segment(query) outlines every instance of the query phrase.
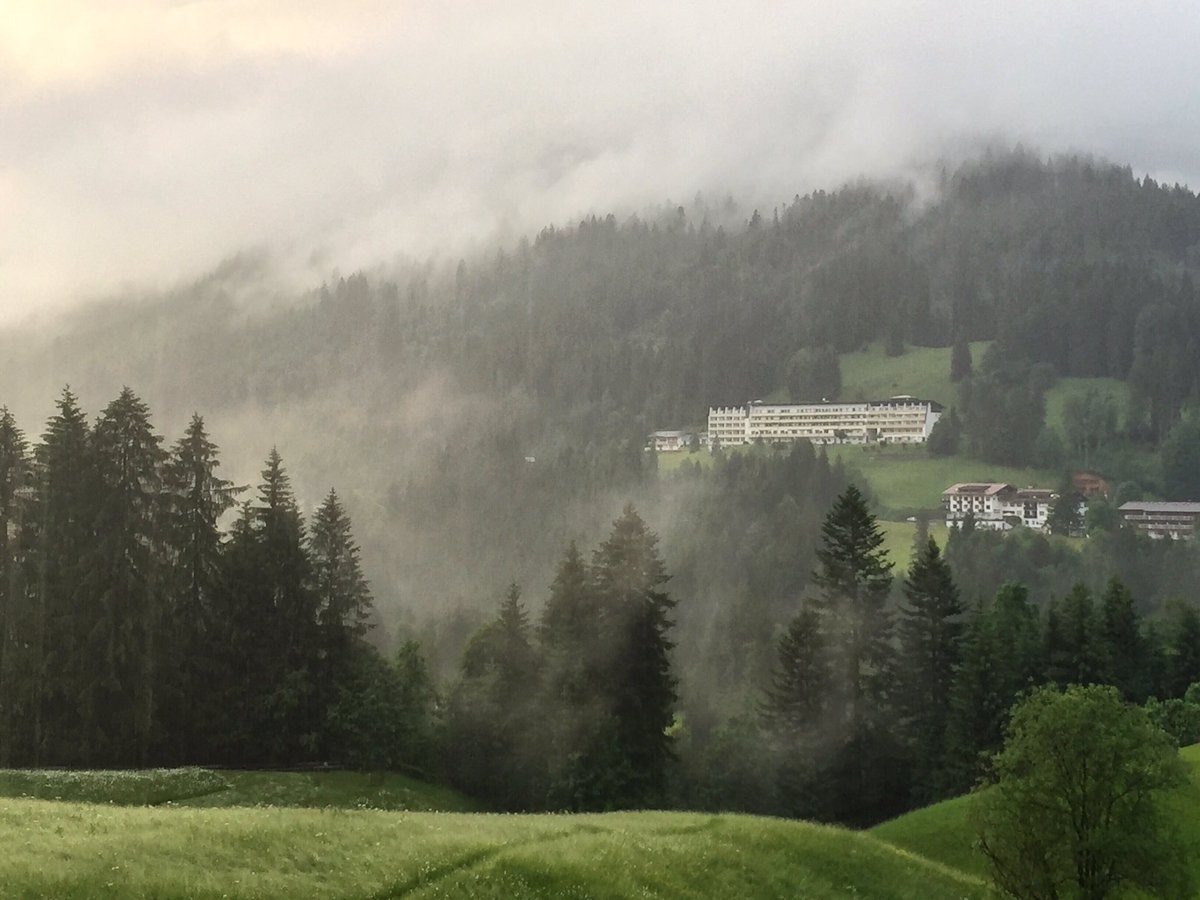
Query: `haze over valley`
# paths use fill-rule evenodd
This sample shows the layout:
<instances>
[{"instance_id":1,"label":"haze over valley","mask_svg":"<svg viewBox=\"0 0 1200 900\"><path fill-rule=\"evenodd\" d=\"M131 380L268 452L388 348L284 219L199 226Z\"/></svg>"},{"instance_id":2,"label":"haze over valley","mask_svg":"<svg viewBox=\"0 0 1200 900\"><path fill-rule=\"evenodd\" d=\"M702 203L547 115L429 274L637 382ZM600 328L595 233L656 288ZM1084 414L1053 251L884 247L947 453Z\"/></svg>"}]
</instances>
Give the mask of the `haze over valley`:
<instances>
[{"instance_id":1,"label":"haze over valley","mask_svg":"<svg viewBox=\"0 0 1200 900\"><path fill-rule=\"evenodd\" d=\"M1200 740L1200 133L1200 13L1158 1L1133 8L966 3L579 4L180 2L51 2L0 13L0 801L47 839L0 870L0 883L38 896L49 853L81 897L97 886L83 859L160 854L121 884L131 893L192 897L229 888L204 834L263 834L265 867L245 891L295 896L331 870L324 834L356 868L321 883L334 897L446 890L461 897L601 889L690 897L702 889L785 897L812 883L833 895L917 897L935 869L934 896L1035 895L1021 877L1084 889L1062 846L1017 863L1054 734L1072 735L1072 761L1114 745L1104 786L1145 771L1115 828L1135 863L1110 869L1153 896L1193 896L1200 874L1178 843L1199 827L1181 810ZM277 811L122 810L91 831L82 825L93 804L282 807ZM616 843L663 849L670 862L631 861L618 881L593 866ZM59 849L46 811L32 798L82 803ZM492 823L474 811L610 813ZM379 822L399 869L355 843ZM358 807L340 825L299 807ZM163 844L128 845L150 815ZM846 872L847 841L870 863Z\"/></svg>"}]
</instances>

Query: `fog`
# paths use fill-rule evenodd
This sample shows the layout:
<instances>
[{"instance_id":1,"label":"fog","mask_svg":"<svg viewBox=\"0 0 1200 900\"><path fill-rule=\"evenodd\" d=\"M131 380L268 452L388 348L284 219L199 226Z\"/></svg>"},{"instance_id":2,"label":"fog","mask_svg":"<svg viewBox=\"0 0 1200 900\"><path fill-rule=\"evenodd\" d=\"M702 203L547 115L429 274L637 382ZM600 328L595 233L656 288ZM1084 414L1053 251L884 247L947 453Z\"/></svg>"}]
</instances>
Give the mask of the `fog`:
<instances>
[{"instance_id":1,"label":"fog","mask_svg":"<svg viewBox=\"0 0 1200 900\"><path fill-rule=\"evenodd\" d=\"M240 250L268 251L298 287L315 285L335 267L348 271L437 254L453 257L588 212L626 211L702 193L764 206L854 177L907 175L996 139L1056 151L1093 152L1165 181L1200 182L1197 158L1200 11L1187 4L881 3L633 4L432 3L158 2L135 0L101 5L65 1L0 7L0 320L11 320L131 289L155 290L195 276Z\"/></svg>"}]
</instances>

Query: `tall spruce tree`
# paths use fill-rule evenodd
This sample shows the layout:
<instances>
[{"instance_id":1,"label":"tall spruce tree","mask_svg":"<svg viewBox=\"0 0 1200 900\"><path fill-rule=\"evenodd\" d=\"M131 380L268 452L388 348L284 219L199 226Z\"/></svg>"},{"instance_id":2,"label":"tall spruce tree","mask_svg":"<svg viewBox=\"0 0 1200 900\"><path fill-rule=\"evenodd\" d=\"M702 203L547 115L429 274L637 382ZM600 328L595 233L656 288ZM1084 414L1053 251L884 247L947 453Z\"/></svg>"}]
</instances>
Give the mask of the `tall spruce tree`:
<instances>
[{"instance_id":1,"label":"tall spruce tree","mask_svg":"<svg viewBox=\"0 0 1200 900\"><path fill-rule=\"evenodd\" d=\"M961 659L951 690L950 713L947 723L946 751L940 794L959 793L970 788L985 770L987 754L1001 747L1009 710L1021 693L1043 681L1042 633L1037 610L1028 599L1027 589L1018 582L1002 584L990 606L977 610L970 620L963 640Z\"/></svg>"},{"instance_id":2,"label":"tall spruce tree","mask_svg":"<svg viewBox=\"0 0 1200 900\"><path fill-rule=\"evenodd\" d=\"M829 637L832 658L837 661L832 678L835 699L842 711L844 723L853 734L867 727L873 718L884 715L894 682L895 652L891 643L892 621L886 603L892 580L891 565L882 546L884 538L860 491L852 484L837 499L822 525L822 543L816 552L819 565L812 579L821 592L816 604L823 614L824 629Z\"/></svg>"},{"instance_id":3,"label":"tall spruce tree","mask_svg":"<svg viewBox=\"0 0 1200 900\"><path fill-rule=\"evenodd\" d=\"M1064 687L1073 684L1083 685L1107 682L1109 665L1101 631L1102 626L1090 591L1083 583L1074 586L1061 603L1052 603L1047 610L1045 645L1046 673L1048 680Z\"/></svg>"},{"instance_id":4,"label":"tall spruce tree","mask_svg":"<svg viewBox=\"0 0 1200 900\"><path fill-rule=\"evenodd\" d=\"M1127 701L1139 703L1146 701L1150 691L1148 672L1149 658L1147 642L1142 634L1131 590L1115 575L1107 584L1101 603L1101 632L1104 645L1104 656L1108 663L1108 680L1119 690Z\"/></svg>"},{"instance_id":5,"label":"tall spruce tree","mask_svg":"<svg viewBox=\"0 0 1200 900\"><path fill-rule=\"evenodd\" d=\"M332 702L339 682L348 675L361 648L361 639L366 634L373 603L369 587L361 569L359 548L353 539L350 521L335 490L331 489L313 517L309 542L309 549L318 635L317 642L323 662L317 677L318 704L325 705Z\"/></svg>"},{"instance_id":6,"label":"tall spruce tree","mask_svg":"<svg viewBox=\"0 0 1200 900\"><path fill-rule=\"evenodd\" d=\"M94 761L106 764L146 763L155 724L155 689L158 683L156 642L161 628L161 607L164 591L164 531L161 438L152 429L147 405L127 387L101 413L94 430L93 444L100 482L100 501L95 522L97 542L90 564L89 589L96 592L98 615L82 651L97 667L92 688L95 710L103 710L103 723L90 743L96 754Z\"/></svg>"},{"instance_id":7,"label":"tall spruce tree","mask_svg":"<svg viewBox=\"0 0 1200 900\"><path fill-rule=\"evenodd\" d=\"M86 564L96 553L96 516L100 494L90 430L76 396L65 387L35 451L34 570L36 602L30 639L32 660L32 761L36 765L85 765L92 762L90 751L102 712L96 707L93 689L99 675L88 667L93 663L86 650L100 617L95 591L86 582Z\"/></svg>"},{"instance_id":8,"label":"tall spruce tree","mask_svg":"<svg viewBox=\"0 0 1200 900\"><path fill-rule=\"evenodd\" d=\"M831 675L831 705L835 717L829 731L840 737L842 744L831 752L832 766L826 773L833 795L832 816L859 826L899 809L900 798L907 790L899 745L894 736L894 694L896 657L892 639L893 621L886 604L892 580L891 565L882 546L884 538L860 491L852 484L835 501L822 526L822 543L816 553L819 565L812 578L821 593L816 604L822 615L822 625L834 663Z\"/></svg>"},{"instance_id":9,"label":"tall spruce tree","mask_svg":"<svg viewBox=\"0 0 1200 900\"><path fill-rule=\"evenodd\" d=\"M664 802L669 762L674 758L668 729L673 721L677 682L671 671L670 654L673 643L667 635L672 624L669 615L676 602L661 587L669 579L657 548L658 538L629 504L615 521L609 536L595 552L592 564L593 580L602 611L602 646L607 650L605 689L614 726L613 741L617 766L624 774L613 779L612 806L643 807Z\"/></svg>"},{"instance_id":10,"label":"tall spruce tree","mask_svg":"<svg viewBox=\"0 0 1200 900\"><path fill-rule=\"evenodd\" d=\"M937 794L937 776L941 769L953 681L958 662L963 625L961 618L963 610L952 574L934 539L929 538L924 549L912 563L903 587L905 603L901 605L898 627L901 647L900 674L901 683L900 702L914 752L914 785L917 801L928 801Z\"/></svg>"},{"instance_id":11,"label":"tall spruce tree","mask_svg":"<svg viewBox=\"0 0 1200 900\"><path fill-rule=\"evenodd\" d=\"M813 608L805 608L792 619L777 645L777 663L763 705L764 718L772 731L787 737L801 734L820 725L829 701L831 665L819 615Z\"/></svg>"},{"instance_id":12,"label":"tall spruce tree","mask_svg":"<svg viewBox=\"0 0 1200 900\"><path fill-rule=\"evenodd\" d=\"M1171 697L1182 697L1190 685L1200 681L1200 610L1189 604L1177 602L1172 612L1173 621L1168 636L1168 660L1165 673L1167 693Z\"/></svg>"},{"instance_id":13,"label":"tall spruce tree","mask_svg":"<svg viewBox=\"0 0 1200 900\"><path fill-rule=\"evenodd\" d=\"M25 437L6 406L0 409L0 766L10 766L28 755L25 724L31 717L29 638L32 630L32 614L23 571L23 538L30 480L30 465Z\"/></svg>"},{"instance_id":14,"label":"tall spruce tree","mask_svg":"<svg viewBox=\"0 0 1200 900\"><path fill-rule=\"evenodd\" d=\"M213 688L222 681L213 649L219 626L214 618L222 566L222 537L218 521L235 503L241 489L215 473L220 464L218 449L208 436L201 416L194 414L183 436L173 446L163 470L166 499L167 536L171 569L161 648L162 659L172 661L163 667L161 716L166 757L176 763L203 760L197 754L205 744L206 734L215 716Z\"/></svg>"},{"instance_id":15,"label":"tall spruce tree","mask_svg":"<svg viewBox=\"0 0 1200 900\"><path fill-rule=\"evenodd\" d=\"M315 751L321 724L316 691L316 662L319 644L316 615L316 599L311 587L311 559L306 549L305 525L279 452L272 447L258 487L259 502L256 508L260 561L274 619L276 648L273 654L274 681L268 703L268 714L275 737L273 755L282 759L299 759Z\"/></svg>"},{"instance_id":16,"label":"tall spruce tree","mask_svg":"<svg viewBox=\"0 0 1200 900\"><path fill-rule=\"evenodd\" d=\"M972 356L970 347L965 338L960 334L954 341L952 348L950 367L950 379L953 383L957 383L970 376L972 369Z\"/></svg>"}]
</instances>

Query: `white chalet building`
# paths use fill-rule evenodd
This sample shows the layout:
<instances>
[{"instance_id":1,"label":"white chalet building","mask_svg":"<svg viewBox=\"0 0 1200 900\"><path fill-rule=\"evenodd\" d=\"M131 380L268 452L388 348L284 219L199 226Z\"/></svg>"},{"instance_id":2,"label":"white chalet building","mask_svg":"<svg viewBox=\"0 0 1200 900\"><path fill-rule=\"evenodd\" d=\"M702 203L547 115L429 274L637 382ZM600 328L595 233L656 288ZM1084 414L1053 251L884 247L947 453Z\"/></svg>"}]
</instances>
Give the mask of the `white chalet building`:
<instances>
[{"instance_id":1,"label":"white chalet building","mask_svg":"<svg viewBox=\"0 0 1200 900\"><path fill-rule=\"evenodd\" d=\"M1039 530L1044 529L1053 503L1058 494L1050 490L1033 488L1019 489L1008 483L960 483L947 488L943 493L943 504L947 526L960 529L968 515L974 517L975 527L984 530L1004 531L1020 525Z\"/></svg>"},{"instance_id":2,"label":"white chalet building","mask_svg":"<svg viewBox=\"0 0 1200 900\"><path fill-rule=\"evenodd\" d=\"M709 439L712 447L748 444L760 440L769 443L789 442L803 439L815 443L924 443L944 410L941 404L903 395L880 401L841 402L822 401L796 404L769 404L758 401L736 407L710 408L708 418Z\"/></svg>"}]
</instances>

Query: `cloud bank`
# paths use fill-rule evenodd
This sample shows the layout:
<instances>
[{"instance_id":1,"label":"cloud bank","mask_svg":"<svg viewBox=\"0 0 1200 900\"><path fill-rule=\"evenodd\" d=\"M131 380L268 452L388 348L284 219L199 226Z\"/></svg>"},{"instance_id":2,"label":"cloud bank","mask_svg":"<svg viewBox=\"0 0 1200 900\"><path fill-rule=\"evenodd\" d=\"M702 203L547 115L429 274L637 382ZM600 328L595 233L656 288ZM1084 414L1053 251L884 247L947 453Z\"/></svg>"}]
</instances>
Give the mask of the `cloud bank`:
<instances>
[{"instance_id":1,"label":"cloud bank","mask_svg":"<svg viewBox=\"0 0 1200 900\"><path fill-rule=\"evenodd\" d=\"M689 2L581 4L238 0L76 2L0 3L0 320L65 306L130 285L153 287L189 278L246 247L268 250L304 279L442 251L454 255L588 212L624 212L665 201L687 202L699 192L766 206L861 175L887 178L993 139L1055 151L1089 151L1165 180L1200 185L1199 9L1184 3L1080 4L945 2Z\"/></svg>"}]
</instances>

